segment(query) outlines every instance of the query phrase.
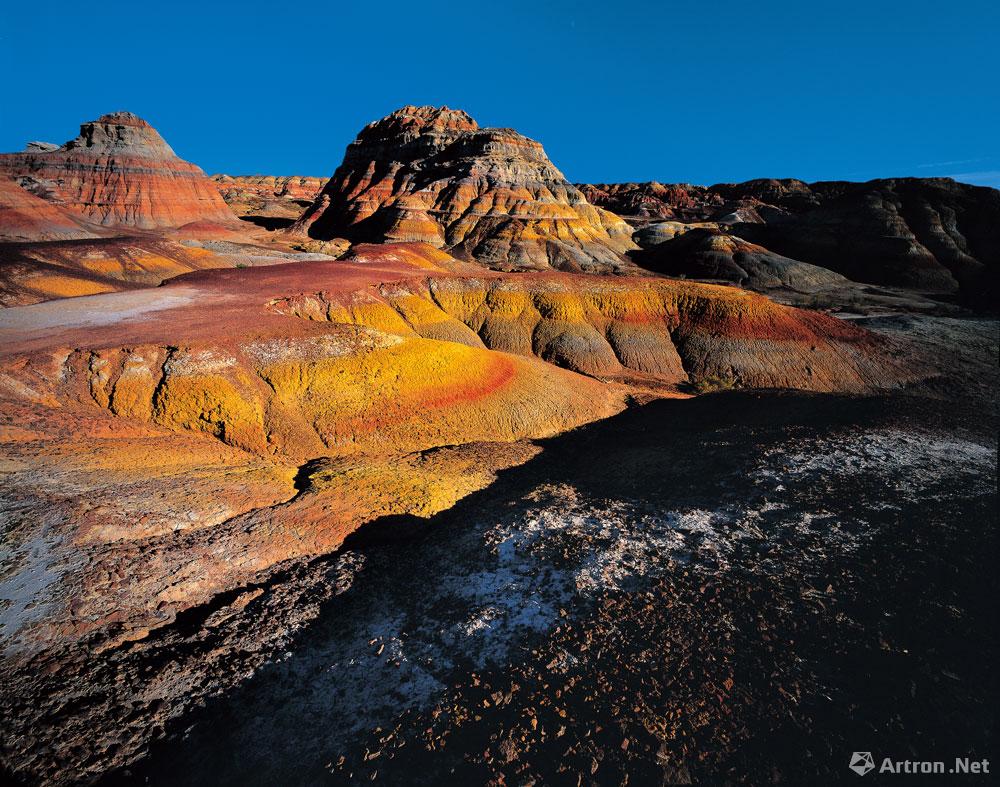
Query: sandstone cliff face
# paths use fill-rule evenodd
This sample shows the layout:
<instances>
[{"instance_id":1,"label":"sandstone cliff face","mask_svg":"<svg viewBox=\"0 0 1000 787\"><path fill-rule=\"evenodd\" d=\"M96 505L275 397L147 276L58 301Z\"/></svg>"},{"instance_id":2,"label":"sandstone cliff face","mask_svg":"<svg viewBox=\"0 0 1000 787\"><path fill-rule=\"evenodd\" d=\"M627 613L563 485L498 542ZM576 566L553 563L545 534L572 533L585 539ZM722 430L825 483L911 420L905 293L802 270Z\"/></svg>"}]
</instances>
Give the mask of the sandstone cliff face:
<instances>
[{"instance_id":1,"label":"sandstone cliff face","mask_svg":"<svg viewBox=\"0 0 1000 787\"><path fill-rule=\"evenodd\" d=\"M366 127L348 148L343 163L295 227L315 238L345 237L353 241L422 241L493 268L511 270L556 268L564 270L612 272L630 269L622 254L633 247L630 228L619 218L594 206L551 164L540 144L509 129L481 129L467 113L446 108L406 107Z\"/></svg>"},{"instance_id":2,"label":"sandstone cliff face","mask_svg":"<svg viewBox=\"0 0 1000 787\"><path fill-rule=\"evenodd\" d=\"M913 288L929 292L957 293L973 305L996 305L1000 267L1000 191L944 179L901 178L860 183L762 179L736 184L719 184L711 187L665 186L657 183L580 186L592 202L621 214L641 228L643 244L664 234L656 232L656 220L679 219L685 222L713 222L728 225L733 234L787 257L828 268L857 281Z\"/></svg>"},{"instance_id":3,"label":"sandstone cliff face","mask_svg":"<svg viewBox=\"0 0 1000 787\"><path fill-rule=\"evenodd\" d=\"M0 154L0 172L36 195L81 215L97 224L112 227L132 227L148 229L182 226L194 222L207 222L234 226L235 218L211 182L198 167L177 157L160 135L145 121L131 113L117 112L83 124L78 137L55 149L34 144L22 153Z\"/></svg>"}]
</instances>

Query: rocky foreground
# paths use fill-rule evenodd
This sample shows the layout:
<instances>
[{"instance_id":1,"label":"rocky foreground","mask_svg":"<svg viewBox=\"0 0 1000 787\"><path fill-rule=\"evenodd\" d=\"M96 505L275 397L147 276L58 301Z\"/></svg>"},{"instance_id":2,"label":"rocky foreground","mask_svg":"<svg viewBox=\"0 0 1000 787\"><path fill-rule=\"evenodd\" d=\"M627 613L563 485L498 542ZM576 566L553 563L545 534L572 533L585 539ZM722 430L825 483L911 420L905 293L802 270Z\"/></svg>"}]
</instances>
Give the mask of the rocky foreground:
<instances>
[{"instance_id":1,"label":"rocky foreground","mask_svg":"<svg viewBox=\"0 0 1000 787\"><path fill-rule=\"evenodd\" d=\"M538 444L539 454L425 523L386 520L361 532L333 560L316 567L336 593L296 637L273 644L277 654L238 688L179 718L145 759L108 777L103 783L210 784L336 783L499 784L839 784L858 742L882 755L916 759L990 756L995 734L991 697L998 687L990 659L998 647L992 609L995 594L997 411L992 395L997 324L901 317L870 324L892 335L905 334L938 351L951 346L955 357L947 376L899 394L880 398L778 393L721 393L693 400L658 401ZM260 648L268 630L260 622L286 586L267 586L247 605L257 613L239 648ZM186 648L201 647L221 635L190 633Z\"/></svg>"},{"instance_id":2,"label":"rocky foreground","mask_svg":"<svg viewBox=\"0 0 1000 787\"><path fill-rule=\"evenodd\" d=\"M159 288L9 309L0 315L5 491L4 646L2 708L12 722L4 760L18 778L71 781L131 762L192 704L232 686L317 613L316 604L339 587L323 567L361 526L385 518L388 527L434 517L545 448L530 441L609 417L642 401L735 387L783 388L863 394L891 390L934 374L934 364L902 344L830 316L781 306L758 295L729 288L645 278L627 280L549 272L513 276L480 270L478 277L453 272L463 264L426 245L375 246L354 261L321 261L184 275ZM293 617L270 623L261 606L271 605Z\"/></svg>"}]
</instances>

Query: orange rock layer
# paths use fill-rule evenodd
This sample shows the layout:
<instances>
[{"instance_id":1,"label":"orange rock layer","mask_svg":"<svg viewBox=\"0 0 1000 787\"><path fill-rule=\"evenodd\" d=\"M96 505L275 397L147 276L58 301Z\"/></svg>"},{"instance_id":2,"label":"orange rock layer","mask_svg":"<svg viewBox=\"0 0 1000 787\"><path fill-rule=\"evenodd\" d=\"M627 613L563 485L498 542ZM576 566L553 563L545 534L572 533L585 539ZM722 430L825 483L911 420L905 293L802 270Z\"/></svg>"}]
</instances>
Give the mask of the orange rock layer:
<instances>
[{"instance_id":1,"label":"orange rock layer","mask_svg":"<svg viewBox=\"0 0 1000 787\"><path fill-rule=\"evenodd\" d=\"M219 174L211 177L226 203L237 215L298 218L317 196L326 182L326 178L295 176L234 176Z\"/></svg>"},{"instance_id":2,"label":"orange rock layer","mask_svg":"<svg viewBox=\"0 0 1000 787\"><path fill-rule=\"evenodd\" d=\"M202 247L188 245L165 238L138 236L63 242L0 244L0 306L26 305L52 299L82 296L159 285L164 279L206 268L229 267L234 264L232 257L216 254Z\"/></svg>"},{"instance_id":3,"label":"orange rock layer","mask_svg":"<svg viewBox=\"0 0 1000 787\"><path fill-rule=\"evenodd\" d=\"M271 309L309 319L364 326L400 336L420 336L540 358L572 370L602 379L671 387L722 378L737 387L792 388L823 391L862 391L895 384L903 370L872 343L871 335L829 315L783 307L761 296L733 288L654 279L608 280L600 277L537 275L479 278L435 277L382 284L377 287L347 294L315 293L272 302Z\"/></svg>"}]
</instances>

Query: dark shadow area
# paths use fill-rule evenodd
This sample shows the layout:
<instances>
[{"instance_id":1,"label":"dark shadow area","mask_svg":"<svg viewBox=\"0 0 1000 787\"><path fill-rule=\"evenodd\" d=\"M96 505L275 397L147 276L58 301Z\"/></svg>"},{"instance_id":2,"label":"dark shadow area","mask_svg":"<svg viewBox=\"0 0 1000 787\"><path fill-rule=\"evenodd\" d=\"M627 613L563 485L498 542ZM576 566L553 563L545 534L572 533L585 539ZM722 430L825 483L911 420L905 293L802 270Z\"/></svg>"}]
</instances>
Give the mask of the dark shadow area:
<instances>
[{"instance_id":1,"label":"dark shadow area","mask_svg":"<svg viewBox=\"0 0 1000 787\"><path fill-rule=\"evenodd\" d=\"M267 667L205 708L182 717L143 762L102 782L174 785L358 783L479 784L503 773L510 784L529 777L547 784L574 784L580 772L602 783L740 783L828 783L841 780L850 752L859 745L903 758L987 756L996 718L988 698L995 687L996 628L991 615L998 582L989 557L995 547L995 499L946 488L925 499L889 493L896 470L815 478L787 492L795 508L878 525L865 551L839 554L824 541L822 525L783 538L743 541L723 574L679 568L634 591L610 590L567 604L566 617L515 636L500 666L479 666L453 647L437 654L441 688L426 696L405 662L390 669L374 656L386 620L402 616L403 646L416 649L428 621L461 621L441 587L464 575L473 586L491 556L475 551L496 522L517 521L538 505L538 489L570 487L589 504L625 500L641 511L726 508L767 503L751 480L765 455L792 452L830 435L915 429L994 438L996 408L905 394L876 399L775 392L729 392L685 401L657 401L541 442L543 452L435 517L386 517L363 527L343 547L366 554L366 566L349 590L327 602L319 618L289 646L289 659ZM584 661L571 680L554 668L564 652ZM371 721L347 734L360 715Z\"/></svg>"},{"instance_id":2,"label":"dark shadow area","mask_svg":"<svg viewBox=\"0 0 1000 787\"><path fill-rule=\"evenodd\" d=\"M287 228L291 226L295 223L296 219L292 218L263 216L248 215L244 216L239 216L240 220L263 228L269 231L274 231Z\"/></svg>"}]
</instances>

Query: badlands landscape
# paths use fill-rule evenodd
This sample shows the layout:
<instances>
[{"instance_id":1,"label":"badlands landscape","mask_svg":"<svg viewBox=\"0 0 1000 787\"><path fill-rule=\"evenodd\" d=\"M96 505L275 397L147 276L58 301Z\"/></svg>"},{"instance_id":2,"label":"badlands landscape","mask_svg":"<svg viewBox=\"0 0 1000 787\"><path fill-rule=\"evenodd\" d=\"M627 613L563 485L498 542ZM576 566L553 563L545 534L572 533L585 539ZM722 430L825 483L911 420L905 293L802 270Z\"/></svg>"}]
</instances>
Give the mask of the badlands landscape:
<instances>
[{"instance_id":1,"label":"badlands landscape","mask_svg":"<svg viewBox=\"0 0 1000 787\"><path fill-rule=\"evenodd\" d=\"M320 173L212 174L179 157L149 123L129 111L100 115L66 143L33 142L0 157L0 782L7 784L303 785L310 784L820 784L840 780L858 746L916 759L989 758L994 741L998 373L1000 282L1000 191L940 177L809 183L786 179L712 185L568 182L537 141L446 107L406 106L362 128L327 178Z\"/></svg>"}]
</instances>

